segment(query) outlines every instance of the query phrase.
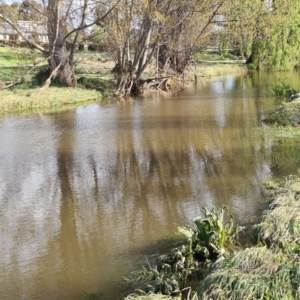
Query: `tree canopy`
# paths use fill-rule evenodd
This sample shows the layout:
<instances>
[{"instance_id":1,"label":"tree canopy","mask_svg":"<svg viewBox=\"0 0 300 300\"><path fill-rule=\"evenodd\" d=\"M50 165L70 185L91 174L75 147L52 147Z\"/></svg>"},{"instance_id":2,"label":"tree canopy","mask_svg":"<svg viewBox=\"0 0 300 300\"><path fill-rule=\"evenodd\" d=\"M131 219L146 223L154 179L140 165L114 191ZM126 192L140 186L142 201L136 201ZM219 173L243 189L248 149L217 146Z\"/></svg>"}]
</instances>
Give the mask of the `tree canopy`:
<instances>
[{"instance_id":1,"label":"tree canopy","mask_svg":"<svg viewBox=\"0 0 300 300\"><path fill-rule=\"evenodd\" d=\"M232 42L234 41L238 46L242 55L251 58L247 61L252 64L254 68L258 68L282 70L291 69L299 65L300 29L300 23L299 19L300 13L300 4L298 0L283 0L279 1L271 0L244 0L246 1L230 0L231 9L227 13L228 26L227 31Z\"/></svg>"}]
</instances>

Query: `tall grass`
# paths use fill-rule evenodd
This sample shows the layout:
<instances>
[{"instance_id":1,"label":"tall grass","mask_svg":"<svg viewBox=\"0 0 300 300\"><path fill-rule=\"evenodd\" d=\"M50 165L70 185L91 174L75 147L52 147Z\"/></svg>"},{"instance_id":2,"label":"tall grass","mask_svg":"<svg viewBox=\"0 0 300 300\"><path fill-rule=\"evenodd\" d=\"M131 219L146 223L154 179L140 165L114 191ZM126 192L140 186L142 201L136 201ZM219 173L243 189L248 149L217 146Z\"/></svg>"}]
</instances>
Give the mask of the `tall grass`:
<instances>
[{"instance_id":1,"label":"tall grass","mask_svg":"<svg viewBox=\"0 0 300 300\"><path fill-rule=\"evenodd\" d=\"M265 212L261 222L256 227L259 241L273 247L278 247L289 253L290 251L300 253L300 180L299 176L288 176L285 180L277 182L267 183L264 185L269 196L273 201L268 211Z\"/></svg>"},{"instance_id":2,"label":"tall grass","mask_svg":"<svg viewBox=\"0 0 300 300\"><path fill-rule=\"evenodd\" d=\"M178 300L182 298L180 297L176 297L168 296L160 294L147 293L141 292L139 293L134 293L126 297L126 300Z\"/></svg>"},{"instance_id":3,"label":"tall grass","mask_svg":"<svg viewBox=\"0 0 300 300\"><path fill-rule=\"evenodd\" d=\"M199 299L208 300L220 299L229 300L258 299L269 300L278 299L300 299L300 188L300 176L290 176L280 181L268 181L264 183L264 190L271 204L269 208L264 214L260 223L254 227L255 236L257 242L253 247L245 249L223 257L211 265L206 277L201 281L197 291Z\"/></svg>"},{"instance_id":4,"label":"tall grass","mask_svg":"<svg viewBox=\"0 0 300 300\"><path fill-rule=\"evenodd\" d=\"M198 299L209 300L219 299L234 300L278 299L284 299L288 300L295 299L300 299L300 266L299 262L293 262L285 255L281 251L275 252L265 247L252 247L231 255L213 265L213 269L210 274L201 282L198 288Z\"/></svg>"}]
</instances>

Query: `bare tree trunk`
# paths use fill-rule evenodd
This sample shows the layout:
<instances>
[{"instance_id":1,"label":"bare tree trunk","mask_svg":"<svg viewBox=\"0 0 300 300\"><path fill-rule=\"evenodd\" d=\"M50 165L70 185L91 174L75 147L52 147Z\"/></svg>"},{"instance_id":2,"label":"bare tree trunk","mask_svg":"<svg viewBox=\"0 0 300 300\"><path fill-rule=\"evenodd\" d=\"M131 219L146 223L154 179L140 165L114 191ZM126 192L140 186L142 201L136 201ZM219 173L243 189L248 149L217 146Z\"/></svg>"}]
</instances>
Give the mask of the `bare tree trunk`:
<instances>
[{"instance_id":1,"label":"bare tree trunk","mask_svg":"<svg viewBox=\"0 0 300 300\"><path fill-rule=\"evenodd\" d=\"M76 80L75 73L73 67L73 63L70 58L67 52L66 45L66 28L65 21L62 15L61 6L62 2L59 0L50 0L48 10L49 10L48 25L47 23L48 29L49 46L51 53L49 53L50 59L48 60L50 68L50 72L56 71L56 78L65 86L73 86L76 84Z\"/></svg>"}]
</instances>

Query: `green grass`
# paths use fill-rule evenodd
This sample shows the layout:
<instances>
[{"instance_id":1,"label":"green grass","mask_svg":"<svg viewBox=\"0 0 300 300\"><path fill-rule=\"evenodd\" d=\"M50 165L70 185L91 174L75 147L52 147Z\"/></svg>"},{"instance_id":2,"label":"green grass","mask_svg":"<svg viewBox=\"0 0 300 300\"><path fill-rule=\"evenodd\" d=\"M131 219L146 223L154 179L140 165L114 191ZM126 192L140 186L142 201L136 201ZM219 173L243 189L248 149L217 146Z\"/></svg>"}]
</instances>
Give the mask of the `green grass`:
<instances>
[{"instance_id":1,"label":"green grass","mask_svg":"<svg viewBox=\"0 0 300 300\"><path fill-rule=\"evenodd\" d=\"M289 251L293 248L298 253L300 253L300 201L299 197L300 193L300 177L295 175L291 175L284 180L276 182L276 181L266 181L263 186L265 190L265 192L272 201L269 210L264 215L260 224L256 226L258 233L257 238L264 243L273 247L278 247L284 251Z\"/></svg>"},{"instance_id":2,"label":"green grass","mask_svg":"<svg viewBox=\"0 0 300 300\"><path fill-rule=\"evenodd\" d=\"M269 131L274 135L278 137L285 138L296 138L300 136L300 128L298 127L293 127L287 126L289 127L283 126L273 126L269 128Z\"/></svg>"},{"instance_id":3,"label":"green grass","mask_svg":"<svg viewBox=\"0 0 300 300\"><path fill-rule=\"evenodd\" d=\"M11 91L12 90L0 90L0 113L13 112L33 110L42 109L59 108L63 107L67 105L74 105L79 103L90 102L100 102L103 98L101 93L100 93L95 90L87 90L80 88L66 88L50 87L44 90L36 89L27 89L21 90L19 89Z\"/></svg>"},{"instance_id":4,"label":"green grass","mask_svg":"<svg viewBox=\"0 0 300 300\"><path fill-rule=\"evenodd\" d=\"M153 289L153 283L169 287L183 274L182 270L189 269L194 276L190 278L194 284L198 280L197 294L192 291L189 296L183 299L192 300L259 300L293 300L300 299L300 175L292 175L277 181L267 181L263 183L263 190L270 205L263 215L261 222L253 227L253 234L252 245L244 249L222 253L216 260L210 259L205 263L200 264L194 259L189 259L185 252L194 247L176 248L162 257L162 264L155 267L144 268L138 272L150 291L159 293L156 295L139 292L128 296L125 300L144 300L169 299L167 295L162 297L161 293L166 294L163 289ZM208 237L222 231L223 225L217 224L212 228L204 228L202 224L207 225L214 221L222 222L221 210L217 215L215 210L207 212L205 218L200 219L201 223L197 228L201 234L201 240L205 230L205 242ZM185 236L192 238L195 232L189 228L183 228L186 232ZM182 286L178 285L175 291L175 296L182 295ZM207 216L213 213L213 220L208 220ZM195 272L197 268L202 272Z\"/></svg>"},{"instance_id":5,"label":"green grass","mask_svg":"<svg viewBox=\"0 0 300 300\"><path fill-rule=\"evenodd\" d=\"M104 97L109 97L113 88L110 71L109 73L107 69L109 65L100 70L97 64L99 57L91 54L77 54L78 62L78 66L81 70L77 88L68 88L60 87L54 83L48 88L42 91L40 87L44 80L35 80L34 75L48 64L44 63L38 67L30 74L25 76L21 84L17 85L10 89L0 90L0 113L39 110L45 110L62 108L66 106L75 105L86 102L102 101ZM6 47L0 47L0 80L6 84L10 83L24 75L37 61L42 61L43 57L39 53L26 48Z\"/></svg>"},{"instance_id":6,"label":"green grass","mask_svg":"<svg viewBox=\"0 0 300 300\"><path fill-rule=\"evenodd\" d=\"M29 70L29 66L33 66L36 61L42 58L41 53L26 48L22 48L10 47L4 46L6 47L0 47L0 80L4 82L11 82L25 73Z\"/></svg>"},{"instance_id":7,"label":"green grass","mask_svg":"<svg viewBox=\"0 0 300 300\"><path fill-rule=\"evenodd\" d=\"M266 181L263 185L266 196L271 203L270 207L264 214L261 222L255 226L253 230L256 242L252 247L227 255L213 264L208 270L207 276L199 283L198 292L199 299L207 300L222 299L226 300L261 299L267 300L280 299L292 300L300 299L300 197L300 176L293 175L278 181Z\"/></svg>"},{"instance_id":8,"label":"green grass","mask_svg":"<svg viewBox=\"0 0 300 300\"><path fill-rule=\"evenodd\" d=\"M241 300L252 299L277 300L282 299L286 300L299 299L300 296L299 287L300 274L299 263L291 261L286 255L279 251L275 252L265 247L253 247L233 254L218 262L213 266L213 270L200 284L198 288L198 293L199 299L208 300L222 299L231 300Z\"/></svg>"},{"instance_id":9,"label":"green grass","mask_svg":"<svg viewBox=\"0 0 300 300\"><path fill-rule=\"evenodd\" d=\"M167 296L159 294L155 294L149 293L150 294L142 293L133 293L125 298L125 300L177 300L181 299L181 297L177 297Z\"/></svg>"}]
</instances>

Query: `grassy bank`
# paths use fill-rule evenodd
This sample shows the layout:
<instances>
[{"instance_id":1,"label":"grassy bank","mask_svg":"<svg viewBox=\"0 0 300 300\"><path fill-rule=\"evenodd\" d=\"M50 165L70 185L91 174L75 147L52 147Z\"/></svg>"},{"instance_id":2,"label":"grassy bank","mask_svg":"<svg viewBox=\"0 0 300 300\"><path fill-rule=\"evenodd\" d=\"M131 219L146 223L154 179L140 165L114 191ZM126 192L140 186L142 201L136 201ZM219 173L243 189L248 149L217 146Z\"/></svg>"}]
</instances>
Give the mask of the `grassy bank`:
<instances>
[{"instance_id":1,"label":"grassy bank","mask_svg":"<svg viewBox=\"0 0 300 300\"><path fill-rule=\"evenodd\" d=\"M95 90L88 90L80 88L65 88L51 87L45 90L33 89L23 89L12 91L8 90L4 90L0 91L0 113L13 112L18 112L23 111L45 109L58 108L66 106L73 105L81 103L100 102L102 98L102 94Z\"/></svg>"},{"instance_id":2,"label":"grassy bank","mask_svg":"<svg viewBox=\"0 0 300 300\"><path fill-rule=\"evenodd\" d=\"M28 71L29 67L34 65L38 61L42 59L41 55L37 52L30 49L24 48L9 47L5 46L0 46L0 81L6 83L10 83L15 80Z\"/></svg>"},{"instance_id":3,"label":"grassy bank","mask_svg":"<svg viewBox=\"0 0 300 300\"><path fill-rule=\"evenodd\" d=\"M288 177L278 181L268 181L263 184L263 189L267 200L270 205L263 215L261 222L252 228L251 241L247 248L236 250L221 251L216 258L210 257L205 260L201 259L194 263L186 281L185 288L191 286L195 288L187 294L181 290L176 296L180 299L197 300L201 299L206 300L227 300L262 299L266 300L283 299L295 300L300 298L300 175ZM171 284L182 270L177 262L177 271L166 273L164 277L154 276L144 282L147 287L153 286L153 282L159 278L159 286ZM128 296L125 300L143 300L168 299L172 293L161 292L157 295L152 293L147 295L146 291ZM198 228L201 239L214 242L208 238L215 235L218 228L223 228L223 220L218 216L215 227ZM201 220L202 224L208 224L211 220L206 216ZM151 267L154 271L159 272L159 265ZM181 259L184 263L189 258ZM168 294L162 297L161 293ZM148 274L144 268L143 272Z\"/></svg>"},{"instance_id":4,"label":"grassy bank","mask_svg":"<svg viewBox=\"0 0 300 300\"><path fill-rule=\"evenodd\" d=\"M300 136L300 98L297 99L290 102L284 102L276 109L268 114L264 119L264 123L270 126L269 128L275 136L280 137L291 138L295 138Z\"/></svg>"},{"instance_id":5,"label":"grassy bank","mask_svg":"<svg viewBox=\"0 0 300 300\"><path fill-rule=\"evenodd\" d=\"M266 115L263 120L265 124L270 125L269 128L275 136L291 138L295 137L299 137L300 133L300 127L299 129L300 121L300 94L286 80L279 80L272 88L275 97L280 98L283 100L282 104L277 108L273 111Z\"/></svg>"},{"instance_id":6,"label":"grassy bank","mask_svg":"<svg viewBox=\"0 0 300 300\"><path fill-rule=\"evenodd\" d=\"M275 125L276 126L297 127L300 125L300 98L290 102L285 102L279 107L274 111L269 114L264 120L267 124Z\"/></svg>"},{"instance_id":7,"label":"grassy bank","mask_svg":"<svg viewBox=\"0 0 300 300\"><path fill-rule=\"evenodd\" d=\"M247 72L247 68L245 64L240 62L241 61L233 61L229 62L215 61L205 62L201 61L203 62L198 63L196 67L192 67L188 68L188 73L190 77L189 77L192 81L193 79L194 78L190 75L196 74L200 79L203 78L209 78L219 76L227 75L231 74L236 75L244 74Z\"/></svg>"},{"instance_id":8,"label":"grassy bank","mask_svg":"<svg viewBox=\"0 0 300 300\"><path fill-rule=\"evenodd\" d=\"M0 87L4 84L10 84L28 72L29 69L38 62L42 63L29 74L24 77L21 84L14 86L13 88L0 90L0 113L22 112L36 110L49 110L62 108L77 105L84 103L100 102L105 97L109 96L109 92L112 88L111 77L109 70L110 65L107 65L99 55L86 55L78 54L76 60L76 71L78 84L76 88L68 88L56 86L51 86L43 90L40 87L43 81L39 82L35 79L36 73L43 68L47 68L47 63L43 59L39 53L26 48L2 47L0 49Z\"/></svg>"},{"instance_id":9,"label":"grassy bank","mask_svg":"<svg viewBox=\"0 0 300 300\"><path fill-rule=\"evenodd\" d=\"M59 87L51 87L43 91L39 90L43 80L36 81L35 77L36 73L47 66L39 52L24 48L4 47L0 47L0 88L2 83L9 84L24 75L37 62L42 63L34 71L25 76L21 84L16 86L12 89L0 90L0 113L13 112L17 112L36 109L62 108L67 105L73 105L101 100L113 94L114 80L113 76L111 72L114 64L107 53L89 52L80 52L76 53L75 66L75 71L78 83L78 87L74 89ZM235 64L224 61L215 61L209 63L199 62L196 67L192 66L185 72L185 85L193 83L196 77L198 80L198 84L203 84L210 80L212 77L230 74L240 74L246 72L246 67L241 65L239 62ZM145 73L145 77L157 76L155 66L150 65ZM172 88L176 89L176 85Z\"/></svg>"}]
</instances>

